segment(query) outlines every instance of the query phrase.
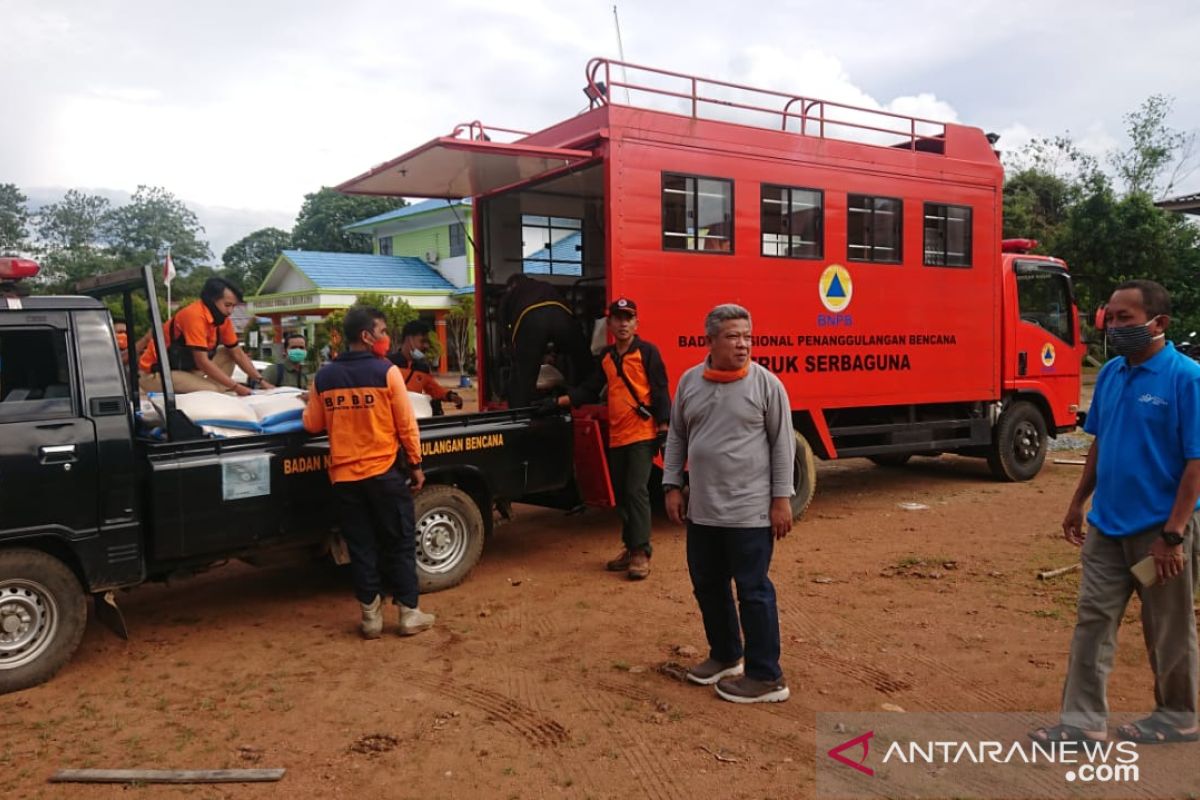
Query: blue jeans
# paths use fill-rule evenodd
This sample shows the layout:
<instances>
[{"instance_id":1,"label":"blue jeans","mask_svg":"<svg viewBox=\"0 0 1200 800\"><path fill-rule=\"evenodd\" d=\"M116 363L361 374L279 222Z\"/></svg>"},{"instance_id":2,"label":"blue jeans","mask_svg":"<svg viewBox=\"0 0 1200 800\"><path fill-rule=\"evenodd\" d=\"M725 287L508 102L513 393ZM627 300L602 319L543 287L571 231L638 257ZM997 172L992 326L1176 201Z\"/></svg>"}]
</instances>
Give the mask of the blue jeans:
<instances>
[{"instance_id":1,"label":"blue jeans","mask_svg":"<svg viewBox=\"0 0 1200 800\"><path fill-rule=\"evenodd\" d=\"M731 663L745 656L745 675L756 680L771 682L783 679L779 664L780 638L775 589L768 576L774 541L770 528L725 528L700 525L689 522L687 529L687 559L694 592L699 605L712 658L723 663ZM730 582L736 586L738 603L735 609Z\"/></svg>"}]
</instances>

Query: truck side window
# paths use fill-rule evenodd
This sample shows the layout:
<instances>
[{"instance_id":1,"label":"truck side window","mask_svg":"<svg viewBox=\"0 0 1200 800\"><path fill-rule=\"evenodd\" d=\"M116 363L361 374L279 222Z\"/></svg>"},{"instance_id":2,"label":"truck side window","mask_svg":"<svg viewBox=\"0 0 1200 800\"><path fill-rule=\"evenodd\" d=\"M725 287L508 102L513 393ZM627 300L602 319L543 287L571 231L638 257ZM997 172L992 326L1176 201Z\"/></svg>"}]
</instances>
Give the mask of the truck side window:
<instances>
[{"instance_id":1,"label":"truck side window","mask_svg":"<svg viewBox=\"0 0 1200 800\"><path fill-rule=\"evenodd\" d=\"M1071 346L1075 344L1071 310L1073 301L1068 279L1065 275L1050 272L1032 271L1016 275L1020 321L1039 326Z\"/></svg>"},{"instance_id":2,"label":"truck side window","mask_svg":"<svg viewBox=\"0 0 1200 800\"><path fill-rule=\"evenodd\" d=\"M821 258L823 254L823 193L819 190L778 186L764 184L761 188L761 233L762 255L770 257L803 258Z\"/></svg>"},{"instance_id":3,"label":"truck side window","mask_svg":"<svg viewBox=\"0 0 1200 800\"><path fill-rule=\"evenodd\" d=\"M71 384L65 332L49 328L0 328L0 422L37 420L73 416Z\"/></svg>"},{"instance_id":4,"label":"truck side window","mask_svg":"<svg viewBox=\"0 0 1200 800\"><path fill-rule=\"evenodd\" d=\"M664 250L681 250L728 254L733 254L733 180L662 173L662 229Z\"/></svg>"},{"instance_id":5,"label":"truck side window","mask_svg":"<svg viewBox=\"0 0 1200 800\"><path fill-rule=\"evenodd\" d=\"M972 211L970 207L932 203L924 203L924 262L925 266L968 267L972 266Z\"/></svg>"},{"instance_id":6,"label":"truck side window","mask_svg":"<svg viewBox=\"0 0 1200 800\"><path fill-rule=\"evenodd\" d=\"M848 260L887 263L902 263L902 201L895 198L850 194L848 198L847 217Z\"/></svg>"}]
</instances>

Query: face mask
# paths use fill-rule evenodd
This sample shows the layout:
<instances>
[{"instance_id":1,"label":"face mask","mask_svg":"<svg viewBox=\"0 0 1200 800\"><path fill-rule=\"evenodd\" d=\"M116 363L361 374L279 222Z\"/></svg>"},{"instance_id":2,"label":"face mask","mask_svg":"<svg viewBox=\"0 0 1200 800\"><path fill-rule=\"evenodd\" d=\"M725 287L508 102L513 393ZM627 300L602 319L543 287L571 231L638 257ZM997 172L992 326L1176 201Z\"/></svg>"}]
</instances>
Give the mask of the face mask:
<instances>
[{"instance_id":1,"label":"face mask","mask_svg":"<svg viewBox=\"0 0 1200 800\"><path fill-rule=\"evenodd\" d=\"M372 352L378 357L382 358L386 358L390 350L390 337L385 335L376 338L371 347Z\"/></svg>"},{"instance_id":2,"label":"face mask","mask_svg":"<svg viewBox=\"0 0 1200 800\"><path fill-rule=\"evenodd\" d=\"M215 304L207 300L202 299L202 301L211 314L215 325L219 326L223 324L227 316L219 310Z\"/></svg>"},{"instance_id":3,"label":"face mask","mask_svg":"<svg viewBox=\"0 0 1200 800\"><path fill-rule=\"evenodd\" d=\"M1125 356L1137 355L1147 349L1154 341L1164 338L1165 334L1153 335L1149 329L1150 322L1142 325L1135 325L1123 327L1107 327L1106 332L1109 345L1118 355Z\"/></svg>"},{"instance_id":4,"label":"face mask","mask_svg":"<svg viewBox=\"0 0 1200 800\"><path fill-rule=\"evenodd\" d=\"M307 352L305 349L299 348L294 348L287 351L287 358L293 363L298 364L302 363L306 360Z\"/></svg>"},{"instance_id":5,"label":"face mask","mask_svg":"<svg viewBox=\"0 0 1200 800\"><path fill-rule=\"evenodd\" d=\"M423 351L417 348L413 348L410 352L411 360L415 361L424 359L425 355Z\"/></svg>"},{"instance_id":6,"label":"face mask","mask_svg":"<svg viewBox=\"0 0 1200 800\"><path fill-rule=\"evenodd\" d=\"M128 349L128 335L125 333L116 333L116 339L117 343L120 350L124 351Z\"/></svg>"}]
</instances>

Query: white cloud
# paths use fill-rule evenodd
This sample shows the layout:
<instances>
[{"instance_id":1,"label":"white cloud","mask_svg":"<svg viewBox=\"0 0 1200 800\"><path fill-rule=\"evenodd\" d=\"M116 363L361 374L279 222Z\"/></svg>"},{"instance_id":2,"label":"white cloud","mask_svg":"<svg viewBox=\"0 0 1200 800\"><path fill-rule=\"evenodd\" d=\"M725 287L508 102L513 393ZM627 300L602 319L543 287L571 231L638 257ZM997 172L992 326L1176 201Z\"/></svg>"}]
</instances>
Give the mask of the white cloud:
<instances>
[{"instance_id":1,"label":"white cloud","mask_svg":"<svg viewBox=\"0 0 1200 800\"><path fill-rule=\"evenodd\" d=\"M417 4L378 0L210 1L202 4L152 3L148 0L0 0L7 47L0 51L0 96L5 97L6 124L0 127L0 179L24 186L105 186L130 191L140 183L163 186L196 207L260 209L266 217L291 222L305 193L336 183L468 120L537 130L583 108L583 66L593 54L617 55L611 0L518 0L502 5L486 0ZM1011 152L1031 136L1075 131L1084 150L1100 154L1119 140L1120 116L1154 91L1178 96L1173 125L1187 129L1200 126L1200 83L1190 55L1200 35L1200 9L1186 0L1165 0L1149 10L1112 0L1095 0L1085 12L1063 0L1014 0L947 4L939 0L894 4L848 0L831 7L786 0L740 4L695 0L685 5L648 0L619 8L628 60L869 108L1000 130L1002 148ZM248 214L244 234L262 225Z\"/></svg>"}]
</instances>

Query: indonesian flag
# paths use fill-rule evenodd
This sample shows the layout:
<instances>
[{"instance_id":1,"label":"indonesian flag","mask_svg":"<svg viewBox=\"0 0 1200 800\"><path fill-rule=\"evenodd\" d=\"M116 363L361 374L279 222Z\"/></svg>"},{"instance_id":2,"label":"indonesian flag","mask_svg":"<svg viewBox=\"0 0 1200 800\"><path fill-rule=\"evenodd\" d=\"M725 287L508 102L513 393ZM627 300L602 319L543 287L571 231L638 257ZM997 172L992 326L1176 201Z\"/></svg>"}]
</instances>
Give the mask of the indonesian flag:
<instances>
[{"instance_id":1,"label":"indonesian flag","mask_svg":"<svg viewBox=\"0 0 1200 800\"><path fill-rule=\"evenodd\" d=\"M171 256L169 249L165 258L163 269L163 276L164 284L169 285L177 274Z\"/></svg>"}]
</instances>

